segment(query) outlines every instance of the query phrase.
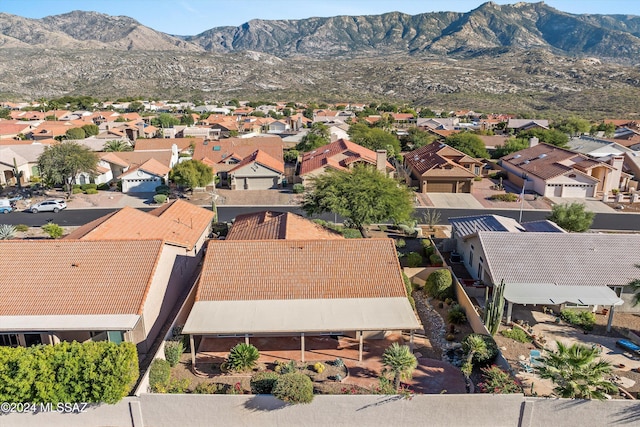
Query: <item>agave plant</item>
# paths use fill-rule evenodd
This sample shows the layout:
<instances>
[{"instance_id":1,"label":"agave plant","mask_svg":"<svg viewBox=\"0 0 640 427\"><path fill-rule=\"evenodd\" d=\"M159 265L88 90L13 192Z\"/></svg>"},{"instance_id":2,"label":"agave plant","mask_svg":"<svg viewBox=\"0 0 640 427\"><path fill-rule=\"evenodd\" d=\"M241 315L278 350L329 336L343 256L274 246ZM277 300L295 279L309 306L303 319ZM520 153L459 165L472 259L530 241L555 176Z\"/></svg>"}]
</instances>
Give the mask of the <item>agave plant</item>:
<instances>
[{"instance_id":1,"label":"agave plant","mask_svg":"<svg viewBox=\"0 0 640 427\"><path fill-rule=\"evenodd\" d=\"M238 372L248 371L254 368L259 358L259 350L251 344L241 343L233 347L230 351L226 364L228 369Z\"/></svg>"},{"instance_id":2,"label":"agave plant","mask_svg":"<svg viewBox=\"0 0 640 427\"><path fill-rule=\"evenodd\" d=\"M15 226L11 225L4 224L0 224L0 240L8 240L14 238L15 236L16 231L17 231Z\"/></svg>"}]
</instances>

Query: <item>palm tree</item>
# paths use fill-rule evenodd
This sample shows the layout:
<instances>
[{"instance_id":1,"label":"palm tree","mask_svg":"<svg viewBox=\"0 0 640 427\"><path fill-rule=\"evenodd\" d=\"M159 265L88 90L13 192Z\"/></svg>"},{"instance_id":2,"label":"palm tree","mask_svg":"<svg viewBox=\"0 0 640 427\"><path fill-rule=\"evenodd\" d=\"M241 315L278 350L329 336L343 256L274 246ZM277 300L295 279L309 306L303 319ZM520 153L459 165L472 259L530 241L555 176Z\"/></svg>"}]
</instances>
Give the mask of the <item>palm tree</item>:
<instances>
[{"instance_id":1,"label":"palm tree","mask_svg":"<svg viewBox=\"0 0 640 427\"><path fill-rule=\"evenodd\" d=\"M541 378L551 379L556 386L554 390L558 395L564 398L595 399L602 400L606 399L606 393L613 393L617 392L617 387L604 377L613 371L610 362L599 358L601 352L598 348L582 345L577 343L569 346L557 341L557 351L544 356L539 359L542 364L537 370Z\"/></svg>"},{"instance_id":2,"label":"palm tree","mask_svg":"<svg viewBox=\"0 0 640 427\"><path fill-rule=\"evenodd\" d=\"M105 143L103 148L105 152L115 152L132 151L133 149L130 144L127 143L121 140L110 140Z\"/></svg>"},{"instance_id":3,"label":"palm tree","mask_svg":"<svg viewBox=\"0 0 640 427\"><path fill-rule=\"evenodd\" d=\"M417 359L412 353L409 347L405 345L401 346L397 343L394 343L385 350L382 356L382 361L385 367L383 372L391 372L394 376L394 388L399 391L401 378L407 379L411 378L413 372L417 366Z\"/></svg>"},{"instance_id":4,"label":"palm tree","mask_svg":"<svg viewBox=\"0 0 640 427\"><path fill-rule=\"evenodd\" d=\"M487 345L485 341L481 336L476 334L472 334L467 337L463 342L463 349L467 356L467 360L464 364L461 369L467 380L469 379L473 370L473 359L476 355L484 357L488 351Z\"/></svg>"}]
</instances>

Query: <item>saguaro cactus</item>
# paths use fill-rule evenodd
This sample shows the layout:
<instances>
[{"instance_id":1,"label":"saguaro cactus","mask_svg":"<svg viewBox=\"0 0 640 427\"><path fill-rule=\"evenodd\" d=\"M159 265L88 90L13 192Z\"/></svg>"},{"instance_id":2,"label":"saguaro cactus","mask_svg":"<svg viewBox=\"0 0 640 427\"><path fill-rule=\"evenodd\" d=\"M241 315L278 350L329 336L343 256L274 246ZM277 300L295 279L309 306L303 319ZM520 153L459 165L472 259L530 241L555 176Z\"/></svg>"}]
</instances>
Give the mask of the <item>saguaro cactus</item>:
<instances>
[{"instance_id":1,"label":"saguaro cactus","mask_svg":"<svg viewBox=\"0 0 640 427\"><path fill-rule=\"evenodd\" d=\"M502 317L504 309L504 300L503 296L505 284L503 280L501 280L500 284L494 287L493 291L492 300L487 302L484 319L485 325L492 336L496 334L498 330Z\"/></svg>"}]
</instances>

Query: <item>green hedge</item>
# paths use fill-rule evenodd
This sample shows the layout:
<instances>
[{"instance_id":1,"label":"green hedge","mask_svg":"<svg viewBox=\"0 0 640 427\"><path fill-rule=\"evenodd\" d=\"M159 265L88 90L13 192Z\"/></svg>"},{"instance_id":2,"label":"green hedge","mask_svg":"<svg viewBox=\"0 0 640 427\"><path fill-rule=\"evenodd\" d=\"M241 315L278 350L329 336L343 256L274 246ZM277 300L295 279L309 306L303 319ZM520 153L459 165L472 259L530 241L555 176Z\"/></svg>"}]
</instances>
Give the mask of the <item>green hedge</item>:
<instances>
[{"instance_id":1,"label":"green hedge","mask_svg":"<svg viewBox=\"0 0 640 427\"><path fill-rule=\"evenodd\" d=\"M454 291L452 286L453 280L451 273L448 269L440 269L432 272L427 278L424 289L427 295L442 300L453 295Z\"/></svg>"},{"instance_id":2,"label":"green hedge","mask_svg":"<svg viewBox=\"0 0 640 427\"><path fill-rule=\"evenodd\" d=\"M251 391L255 394L271 394L280 375L278 373L270 371L265 371L261 372L258 372L252 375L250 382Z\"/></svg>"},{"instance_id":3,"label":"green hedge","mask_svg":"<svg viewBox=\"0 0 640 427\"><path fill-rule=\"evenodd\" d=\"M0 347L0 401L8 402L57 403L95 402L116 403L128 394L138 378L138 364L136 346L131 343L91 342L81 343L75 342L71 343L64 342L54 345L43 345L28 347Z\"/></svg>"},{"instance_id":4,"label":"green hedge","mask_svg":"<svg viewBox=\"0 0 640 427\"><path fill-rule=\"evenodd\" d=\"M560 316L565 322L581 327L585 330L589 331L593 329L596 321L596 317L592 312L584 310L575 310L565 309L561 311Z\"/></svg>"},{"instance_id":5,"label":"green hedge","mask_svg":"<svg viewBox=\"0 0 640 427\"><path fill-rule=\"evenodd\" d=\"M304 374L296 372L282 374L278 379L273 390L273 395L277 398L285 402L294 404L303 403L310 403L313 399L313 384L310 378Z\"/></svg>"},{"instance_id":6,"label":"green hedge","mask_svg":"<svg viewBox=\"0 0 640 427\"><path fill-rule=\"evenodd\" d=\"M513 193L502 193L500 194L495 194L489 197L490 200L500 201L511 202L515 202L517 201L519 197L517 194Z\"/></svg>"}]
</instances>

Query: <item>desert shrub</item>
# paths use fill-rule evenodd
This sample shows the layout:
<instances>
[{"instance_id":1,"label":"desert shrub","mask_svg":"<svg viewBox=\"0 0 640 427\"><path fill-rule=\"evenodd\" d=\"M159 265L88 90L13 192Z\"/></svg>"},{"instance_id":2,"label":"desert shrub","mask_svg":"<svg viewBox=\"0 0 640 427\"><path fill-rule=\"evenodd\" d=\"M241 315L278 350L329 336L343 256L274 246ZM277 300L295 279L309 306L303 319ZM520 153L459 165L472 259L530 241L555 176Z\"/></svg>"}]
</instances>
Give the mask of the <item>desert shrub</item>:
<instances>
[{"instance_id":1,"label":"desert shrub","mask_svg":"<svg viewBox=\"0 0 640 427\"><path fill-rule=\"evenodd\" d=\"M194 388L193 393L198 394L226 394L226 388L224 384L216 383L211 383L201 382Z\"/></svg>"},{"instance_id":2,"label":"desert shrub","mask_svg":"<svg viewBox=\"0 0 640 427\"><path fill-rule=\"evenodd\" d=\"M252 375L250 382L251 392L254 394L271 394L280 375L275 372L269 371L265 371L261 372L258 372Z\"/></svg>"},{"instance_id":3,"label":"desert shrub","mask_svg":"<svg viewBox=\"0 0 640 427\"><path fill-rule=\"evenodd\" d=\"M15 226L16 231L21 232L25 232L29 230L29 226L28 226L24 224L19 224Z\"/></svg>"},{"instance_id":4,"label":"desert shrub","mask_svg":"<svg viewBox=\"0 0 640 427\"><path fill-rule=\"evenodd\" d=\"M176 366L179 362L181 357L184 352L184 344L180 341L166 341L164 348L164 354L166 359L169 363L171 367Z\"/></svg>"},{"instance_id":5,"label":"desert shrub","mask_svg":"<svg viewBox=\"0 0 640 427\"><path fill-rule=\"evenodd\" d=\"M386 232L387 230L387 226L383 224L380 224L379 226L379 230L383 232Z\"/></svg>"},{"instance_id":6,"label":"desert shrub","mask_svg":"<svg viewBox=\"0 0 640 427\"><path fill-rule=\"evenodd\" d=\"M475 178L474 176L474 181L479 182L477 181L482 181L483 178L480 176L476 176Z\"/></svg>"},{"instance_id":7,"label":"desert shrub","mask_svg":"<svg viewBox=\"0 0 640 427\"><path fill-rule=\"evenodd\" d=\"M300 194L304 192L304 185L300 183L295 183L297 184L293 184L292 191L296 194Z\"/></svg>"},{"instance_id":8,"label":"desert shrub","mask_svg":"<svg viewBox=\"0 0 640 427\"><path fill-rule=\"evenodd\" d=\"M465 312L459 304L454 304L450 309L447 315L448 322L454 324L458 325L463 323L467 320Z\"/></svg>"},{"instance_id":9,"label":"desert shrub","mask_svg":"<svg viewBox=\"0 0 640 427\"><path fill-rule=\"evenodd\" d=\"M398 227L406 236L412 237L416 237L418 233L417 229L408 225L404 224L399 224Z\"/></svg>"},{"instance_id":10,"label":"desert shrub","mask_svg":"<svg viewBox=\"0 0 640 427\"><path fill-rule=\"evenodd\" d=\"M110 185L107 183L102 183L97 186L98 191L99 190L106 191L110 189Z\"/></svg>"},{"instance_id":11,"label":"desert shrub","mask_svg":"<svg viewBox=\"0 0 640 427\"><path fill-rule=\"evenodd\" d=\"M166 202L167 198L167 196L163 194L155 194L153 198L155 203L160 204L162 204Z\"/></svg>"},{"instance_id":12,"label":"desert shrub","mask_svg":"<svg viewBox=\"0 0 640 427\"><path fill-rule=\"evenodd\" d=\"M166 389L169 383L170 375L171 371L171 367L168 361L161 359L154 359L151 365L149 375L149 385L152 392L158 392Z\"/></svg>"},{"instance_id":13,"label":"desert shrub","mask_svg":"<svg viewBox=\"0 0 640 427\"><path fill-rule=\"evenodd\" d=\"M47 223L41 227L44 232L48 234L51 238L56 239L61 238L64 233L64 232L63 228L58 225L54 223Z\"/></svg>"},{"instance_id":14,"label":"desert shrub","mask_svg":"<svg viewBox=\"0 0 640 427\"><path fill-rule=\"evenodd\" d=\"M82 186L79 184L73 184L72 187L73 190L77 189L82 190Z\"/></svg>"},{"instance_id":15,"label":"desert shrub","mask_svg":"<svg viewBox=\"0 0 640 427\"><path fill-rule=\"evenodd\" d=\"M506 337L522 343L527 343L531 342L531 338L520 328L514 328L512 329L501 330L500 334Z\"/></svg>"},{"instance_id":16,"label":"desert shrub","mask_svg":"<svg viewBox=\"0 0 640 427\"><path fill-rule=\"evenodd\" d=\"M296 163L299 157L299 152L298 150L290 149L292 150L288 150L284 151L283 156L284 161L290 163Z\"/></svg>"},{"instance_id":17,"label":"desert shrub","mask_svg":"<svg viewBox=\"0 0 640 427\"><path fill-rule=\"evenodd\" d=\"M160 185L155 188L155 192L156 194L160 194L168 196L170 193L170 187L166 185Z\"/></svg>"},{"instance_id":18,"label":"desert shrub","mask_svg":"<svg viewBox=\"0 0 640 427\"><path fill-rule=\"evenodd\" d=\"M291 373L297 371L297 369L295 361L291 360L288 362L286 362L278 360L274 369L276 373L283 374Z\"/></svg>"},{"instance_id":19,"label":"desert shrub","mask_svg":"<svg viewBox=\"0 0 640 427\"><path fill-rule=\"evenodd\" d=\"M412 295L413 289L413 285L407 275L403 272L402 274L408 299L413 309L415 309L415 300Z\"/></svg>"},{"instance_id":20,"label":"desert shrub","mask_svg":"<svg viewBox=\"0 0 640 427\"><path fill-rule=\"evenodd\" d=\"M72 194L79 194L83 193L83 190L80 188L72 188Z\"/></svg>"},{"instance_id":21,"label":"desert shrub","mask_svg":"<svg viewBox=\"0 0 640 427\"><path fill-rule=\"evenodd\" d=\"M487 351L475 353L472 359L473 366L481 366L486 365L490 363L495 359L498 354L498 348L493 338L489 335L477 334L473 333L468 335L462 342L462 348L466 355L469 351L469 338L473 336L477 336L481 338L485 343Z\"/></svg>"},{"instance_id":22,"label":"desert shrub","mask_svg":"<svg viewBox=\"0 0 640 427\"><path fill-rule=\"evenodd\" d=\"M489 174L489 178L492 179L498 179L502 178L504 181L504 179L508 179L508 177L506 173L502 171L497 171L499 172L496 172Z\"/></svg>"},{"instance_id":23,"label":"desert shrub","mask_svg":"<svg viewBox=\"0 0 640 427\"><path fill-rule=\"evenodd\" d=\"M313 366L314 371L320 374L321 373L326 369L325 365L320 362L316 362Z\"/></svg>"},{"instance_id":24,"label":"desert shrub","mask_svg":"<svg viewBox=\"0 0 640 427\"><path fill-rule=\"evenodd\" d=\"M430 263L433 265L442 265L443 263L443 261L441 257L436 253L432 253L429 258Z\"/></svg>"},{"instance_id":25,"label":"desert shrub","mask_svg":"<svg viewBox=\"0 0 640 427\"><path fill-rule=\"evenodd\" d=\"M586 331L592 330L596 320L595 316L592 312L584 310L575 310L565 309L561 310L560 317L565 321L573 325L581 327Z\"/></svg>"},{"instance_id":26,"label":"desert shrub","mask_svg":"<svg viewBox=\"0 0 640 427\"><path fill-rule=\"evenodd\" d=\"M423 258L422 257L419 253L415 252L410 252L407 256L407 265L412 268L420 266L423 262Z\"/></svg>"},{"instance_id":27,"label":"desert shrub","mask_svg":"<svg viewBox=\"0 0 640 427\"><path fill-rule=\"evenodd\" d=\"M90 189L85 190L85 194L89 194L87 195L94 194L98 194L98 190L96 189L88 188Z\"/></svg>"},{"instance_id":28,"label":"desert shrub","mask_svg":"<svg viewBox=\"0 0 640 427\"><path fill-rule=\"evenodd\" d=\"M453 281L451 273L448 269L440 269L431 273L428 277L425 284L425 292L431 296L442 300L451 294Z\"/></svg>"},{"instance_id":29,"label":"desert shrub","mask_svg":"<svg viewBox=\"0 0 640 427\"><path fill-rule=\"evenodd\" d=\"M406 241L403 239L397 239L395 242L395 244L396 248L400 249L406 247Z\"/></svg>"},{"instance_id":30,"label":"desert shrub","mask_svg":"<svg viewBox=\"0 0 640 427\"><path fill-rule=\"evenodd\" d=\"M518 382L507 372L494 365L493 366L481 368L483 381L477 384L482 393L505 394L522 393L522 388Z\"/></svg>"},{"instance_id":31,"label":"desert shrub","mask_svg":"<svg viewBox=\"0 0 640 427\"><path fill-rule=\"evenodd\" d=\"M227 359L227 368L233 371L240 372L248 371L254 368L259 358L259 352L257 348L251 344L239 343L231 349Z\"/></svg>"},{"instance_id":32,"label":"desert shrub","mask_svg":"<svg viewBox=\"0 0 640 427\"><path fill-rule=\"evenodd\" d=\"M511 202L516 202L519 198L517 194L513 193L504 193L500 194L495 194L489 197L490 200L500 201Z\"/></svg>"},{"instance_id":33,"label":"desert shrub","mask_svg":"<svg viewBox=\"0 0 640 427\"><path fill-rule=\"evenodd\" d=\"M344 367L344 361L340 358L336 358L333 363L334 366L339 367Z\"/></svg>"},{"instance_id":34,"label":"desert shrub","mask_svg":"<svg viewBox=\"0 0 640 427\"><path fill-rule=\"evenodd\" d=\"M285 402L294 404L305 403L310 403L313 399L313 383L309 377L301 373L294 372L282 375L279 377L273 390L273 395L277 398Z\"/></svg>"},{"instance_id":35,"label":"desert shrub","mask_svg":"<svg viewBox=\"0 0 640 427\"><path fill-rule=\"evenodd\" d=\"M93 183L89 183L85 184L83 184L79 187L84 191L91 190L97 190L97 184Z\"/></svg>"},{"instance_id":36,"label":"desert shrub","mask_svg":"<svg viewBox=\"0 0 640 427\"><path fill-rule=\"evenodd\" d=\"M179 394L186 393L191 385L191 381L187 378L181 379L170 379L164 390L161 386L158 392Z\"/></svg>"},{"instance_id":37,"label":"desert shrub","mask_svg":"<svg viewBox=\"0 0 640 427\"><path fill-rule=\"evenodd\" d=\"M348 239L358 238L362 238L362 234L361 234L360 230L352 228L346 228L346 227L341 230L342 236Z\"/></svg>"}]
</instances>

